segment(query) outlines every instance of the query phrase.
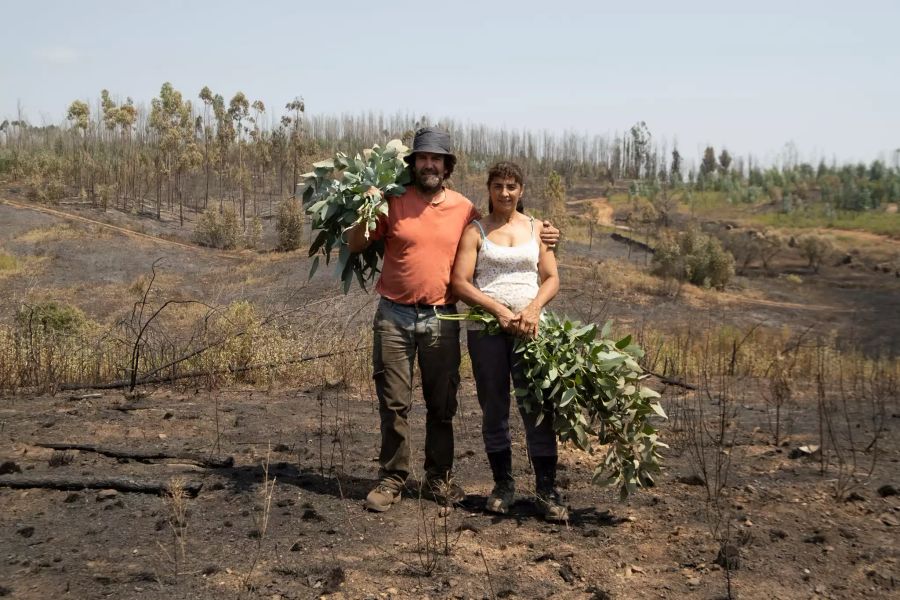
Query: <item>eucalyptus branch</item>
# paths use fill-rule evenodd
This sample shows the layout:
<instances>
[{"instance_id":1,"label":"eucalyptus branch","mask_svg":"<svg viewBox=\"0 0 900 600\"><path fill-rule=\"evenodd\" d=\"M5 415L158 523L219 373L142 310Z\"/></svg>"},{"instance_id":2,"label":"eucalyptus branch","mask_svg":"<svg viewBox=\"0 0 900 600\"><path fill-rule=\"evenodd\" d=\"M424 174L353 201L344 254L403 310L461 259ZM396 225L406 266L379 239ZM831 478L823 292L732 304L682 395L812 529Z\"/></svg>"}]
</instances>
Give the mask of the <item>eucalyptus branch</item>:
<instances>
[{"instance_id":1,"label":"eucalyptus branch","mask_svg":"<svg viewBox=\"0 0 900 600\"><path fill-rule=\"evenodd\" d=\"M377 226L378 220L388 215L387 196L403 194L410 179L404 157L409 150L398 140L392 140L383 148L375 146L352 158L341 152L331 159L315 163L313 171L303 175L306 187L303 192L304 206L312 218L312 229L320 231L309 247L309 256L315 256L311 266L309 278L317 271L321 256L329 264L333 251L337 248L340 274L344 293L348 292L354 278L365 291L367 282L372 282L380 271L379 264L384 253L383 244L379 242L371 245L360 253L351 253L341 237L351 227L364 222L366 240ZM371 193L372 188L376 188L378 193Z\"/></svg>"},{"instance_id":2,"label":"eucalyptus branch","mask_svg":"<svg viewBox=\"0 0 900 600\"><path fill-rule=\"evenodd\" d=\"M642 349L628 336L617 341L610 339L611 322L601 327L562 318L547 310L542 315L537 337L518 339L514 351L524 374L525 384L514 391L528 413L536 413L538 425L545 418L552 419L554 430L562 441L570 441L583 450L592 451L594 443L609 445L604 459L594 472L593 482L602 485L617 485L622 500L639 488L653 485L652 475L660 470L658 449L668 447L658 439L658 431L651 421L654 416L667 418L658 401L660 393L639 384L647 375L637 362L643 355ZM466 313L437 316L442 319L475 321L484 325L486 335L502 332L496 317L477 307Z\"/></svg>"}]
</instances>

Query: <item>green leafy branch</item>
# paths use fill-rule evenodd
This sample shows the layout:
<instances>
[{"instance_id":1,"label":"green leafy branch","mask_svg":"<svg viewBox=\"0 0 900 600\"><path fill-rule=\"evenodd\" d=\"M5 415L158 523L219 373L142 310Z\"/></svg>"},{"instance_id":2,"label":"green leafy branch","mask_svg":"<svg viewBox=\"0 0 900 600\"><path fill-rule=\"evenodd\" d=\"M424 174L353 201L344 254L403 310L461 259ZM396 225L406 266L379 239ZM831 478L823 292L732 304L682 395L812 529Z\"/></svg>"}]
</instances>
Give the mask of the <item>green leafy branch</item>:
<instances>
[{"instance_id":1,"label":"green leafy branch","mask_svg":"<svg viewBox=\"0 0 900 600\"><path fill-rule=\"evenodd\" d=\"M608 446L604 459L594 472L592 480L597 485L616 485L623 500L639 488L653 486L653 476L660 468L659 449L668 447L658 439L658 431L651 419L667 417L658 401L659 393L640 382L646 376L637 361L644 355L642 349L633 342L630 335L616 341L609 338L612 323L608 322L601 329L595 324L585 324L560 317L549 311L544 311L537 337L518 340L515 350L524 369L526 385L515 390L528 413L537 413L537 424L552 414L554 430L562 441L570 441L583 450L592 451L594 442ZM479 322L485 325L487 334L499 333L501 329L496 319L482 309L476 307L467 313L448 316L453 319Z\"/></svg>"},{"instance_id":2,"label":"green leafy branch","mask_svg":"<svg viewBox=\"0 0 900 600\"><path fill-rule=\"evenodd\" d=\"M315 256L309 274L310 279L319 266L320 258L324 255L326 264L330 263L333 251L337 248L338 266L344 294L348 293L354 277L365 291L380 271L380 263L384 253L383 241L378 240L360 253L351 253L343 238L345 231L358 223L365 223L367 240L379 219L388 215L388 196L403 194L410 179L404 158L409 150L398 140L392 140L383 148L377 145L351 157L339 151L334 158L314 163L313 171L303 175L304 182L303 201L306 212L312 217L312 228L319 231L309 249L309 256ZM372 187L379 189L377 194L369 194Z\"/></svg>"}]
</instances>

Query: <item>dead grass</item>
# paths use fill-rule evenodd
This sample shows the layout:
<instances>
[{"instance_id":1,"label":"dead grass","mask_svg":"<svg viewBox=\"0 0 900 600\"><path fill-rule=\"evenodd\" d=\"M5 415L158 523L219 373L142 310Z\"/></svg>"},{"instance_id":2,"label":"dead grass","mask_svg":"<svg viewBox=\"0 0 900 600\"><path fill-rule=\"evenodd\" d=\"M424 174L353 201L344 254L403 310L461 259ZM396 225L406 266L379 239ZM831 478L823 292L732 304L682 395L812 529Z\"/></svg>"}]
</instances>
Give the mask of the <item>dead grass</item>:
<instances>
[{"instance_id":1,"label":"dead grass","mask_svg":"<svg viewBox=\"0 0 900 600\"><path fill-rule=\"evenodd\" d=\"M16 237L16 241L30 243L52 242L85 237L87 233L78 229L67 223L60 223L49 226L32 229Z\"/></svg>"},{"instance_id":2,"label":"dead grass","mask_svg":"<svg viewBox=\"0 0 900 600\"><path fill-rule=\"evenodd\" d=\"M644 304L655 298L676 296L682 286L676 282L658 277L631 262L613 259L598 261L566 257L561 261L563 268L575 271L569 281L577 282L578 290L595 289L602 295L612 294L618 297Z\"/></svg>"},{"instance_id":3,"label":"dead grass","mask_svg":"<svg viewBox=\"0 0 900 600\"><path fill-rule=\"evenodd\" d=\"M22 269L22 264L16 256L0 250L0 278L19 273Z\"/></svg>"},{"instance_id":4,"label":"dead grass","mask_svg":"<svg viewBox=\"0 0 900 600\"><path fill-rule=\"evenodd\" d=\"M261 275L257 274L248 273L241 282L240 285L247 289L264 289L269 287L278 282L277 275L265 274Z\"/></svg>"},{"instance_id":5,"label":"dead grass","mask_svg":"<svg viewBox=\"0 0 900 600\"><path fill-rule=\"evenodd\" d=\"M143 274L133 280L132 282L128 287L128 293L137 297L139 297L143 295L149 282L149 278Z\"/></svg>"},{"instance_id":6,"label":"dead grass","mask_svg":"<svg viewBox=\"0 0 900 600\"><path fill-rule=\"evenodd\" d=\"M163 305L161 300L147 305L141 318L121 315L105 325L90 321L83 330L73 334L37 335L14 323L0 326L0 389L15 390L24 387L55 389L58 385L113 381L129 377L138 330L141 334L137 364L138 376L193 373L209 385L216 386L235 381L260 386L271 386L277 383L326 385L368 390L371 331L363 324L335 312L323 303L313 312L300 311L282 316L268 313L247 301L234 302L226 306L210 306L200 303L168 304L148 326L148 319Z\"/></svg>"},{"instance_id":7,"label":"dead grass","mask_svg":"<svg viewBox=\"0 0 900 600\"><path fill-rule=\"evenodd\" d=\"M827 230L833 239L836 250L843 252L858 252L862 256L876 262L891 261L900 261L900 239L895 239L876 234L860 231L838 230Z\"/></svg>"},{"instance_id":8,"label":"dead grass","mask_svg":"<svg viewBox=\"0 0 900 600\"><path fill-rule=\"evenodd\" d=\"M0 250L0 280L10 277L19 276L25 274L33 276L40 272L49 262L49 256L20 256Z\"/></svg>"}]
</instances>

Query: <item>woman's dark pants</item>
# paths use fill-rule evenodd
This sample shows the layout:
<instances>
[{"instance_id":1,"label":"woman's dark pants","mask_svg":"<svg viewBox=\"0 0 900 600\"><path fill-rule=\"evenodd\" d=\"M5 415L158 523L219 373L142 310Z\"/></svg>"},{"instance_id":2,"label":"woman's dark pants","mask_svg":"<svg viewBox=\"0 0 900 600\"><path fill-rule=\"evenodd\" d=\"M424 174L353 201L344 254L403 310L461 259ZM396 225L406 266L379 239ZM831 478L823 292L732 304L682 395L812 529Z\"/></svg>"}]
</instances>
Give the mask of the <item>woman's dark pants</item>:
<instances>
[{"instance_id":1,"label":"woman's dark pants","mask_svg":"<svg viewBox=\"0 0 900 600\"><path fill-rule=\"evenodd\" d=\"M517 356L514 352L515 338L509 334L485 335L480 331L469 331L467 335L468 344L477 390L478 400L483 412L482 432L486 451L489 455L510 449L510 431L509 424L511 381L518 387L524 387L524 373L517 363ZM529 457L533 460L540 457L557 457L557 446L556 435L552 428L552 415L546 414L539 425L535 425L537 413L526 413L521 398L517 398L517 404L524 423Z\"/></svg>"}]
</instances>

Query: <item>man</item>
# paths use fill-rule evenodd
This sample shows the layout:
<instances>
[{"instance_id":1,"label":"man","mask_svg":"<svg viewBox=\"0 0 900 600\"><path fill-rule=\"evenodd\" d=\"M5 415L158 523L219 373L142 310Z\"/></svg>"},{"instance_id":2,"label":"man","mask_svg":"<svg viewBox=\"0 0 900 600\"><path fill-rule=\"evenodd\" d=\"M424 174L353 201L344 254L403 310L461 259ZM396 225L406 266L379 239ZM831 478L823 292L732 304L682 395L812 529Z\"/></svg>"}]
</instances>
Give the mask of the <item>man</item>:
<instances>
[{"instance_id":1,"label":"man","mask_svg":"<svg viewBox=\"0 0 900 600\"><path fill-rule=\"evenodd\" d=\"M459 240L465 227L480 214L466 197L443 186L456 164L448 133L432 128L423 128L416 132L412 152L407 158L413 181L404 194L390 199L389 213L366 238L364 225L356 225L345 235L351 252L359 252L376 240L384 240L385 252L381 275L375 289L382 296L374 318L373 369L381 422L381 441L379 483L367 496L364 506L373 511L385 511L401 499L401 491L410 471L410 453L408 415L412 402L414 361L418 358L426 410L425 462L425 492L446 505L461 502L466 497L461 487L452 480L454 445L452 421L457 409L460 355L458 322L438 319L438 315L458 312L450 288L450 273ZM558 230L551 228L546 242L552 245L558 240Z\"/></svg>"}]
</instances>

